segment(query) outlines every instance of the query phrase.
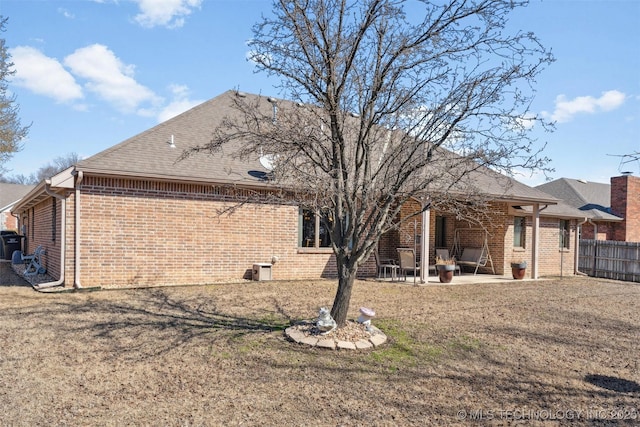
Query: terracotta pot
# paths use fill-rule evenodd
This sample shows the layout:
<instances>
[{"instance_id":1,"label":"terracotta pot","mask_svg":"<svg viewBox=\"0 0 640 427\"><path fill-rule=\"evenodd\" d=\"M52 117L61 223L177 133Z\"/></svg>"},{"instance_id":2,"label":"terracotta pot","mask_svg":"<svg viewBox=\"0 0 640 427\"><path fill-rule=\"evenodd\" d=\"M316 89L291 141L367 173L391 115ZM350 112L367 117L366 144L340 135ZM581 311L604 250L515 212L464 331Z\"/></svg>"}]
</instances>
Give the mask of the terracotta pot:
<instances>
[{"instance_id":1,"label":"terracotta pot","mask_svg":"<svg viewBox=\"0 0 640 427\"><path fill-rule=\"evenodd\" d=\"M453 278L453 274L455 269L455 265L443 264L439 264L435 266L438 270L439 280L442 283L449 283L451 282Z\"/></svg>"},{"instance_id":2,"label":"terracotta pot","mask_svg":"<svg viewBox=\"0 0 640 427\"><path fill-rule=\"evenodd\" d=\"M521 280L525 277L526 273L526 263L513 263L511 264L512 272L512 277L517 280Z\"/></svg>"}]
</instances>

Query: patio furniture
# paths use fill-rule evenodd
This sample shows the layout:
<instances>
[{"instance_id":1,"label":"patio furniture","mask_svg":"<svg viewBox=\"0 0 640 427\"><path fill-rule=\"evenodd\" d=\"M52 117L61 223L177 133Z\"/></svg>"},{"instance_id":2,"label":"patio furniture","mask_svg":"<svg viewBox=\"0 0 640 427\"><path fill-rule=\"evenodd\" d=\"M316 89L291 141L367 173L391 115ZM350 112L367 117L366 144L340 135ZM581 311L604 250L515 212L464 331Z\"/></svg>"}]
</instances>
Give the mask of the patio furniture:
<instances>
[{"instance_id":1,"label":"patio furniture","mask_svg":"<svg viewBox=\"0 0 640 427\"><path fill-rule=\"evenodd\" d=\"M474 268L474 276L480 267L485 267L488 262L491 266L492 273L495 275L495 269L489 249L489 234L486 229L474 228L462 228L454 230L454 242L453 253L457 255L456 262L462 267L470 267ZM483 235L483 241L481 245L476 246L466 247L461 251L461 233L465 233L467 237L465 240L472 240L468 237L478 234Z\"/></svg>"},{"instance_id":2,"label":"patio furniture","mask_svg":"<svg viewBox=\"0 0 640 427\"><path fill-rule=\"evenodd\" d=\"M483 247L479 248L464 248L462 254L460 258L457 262L461 267L469 267L474 268L474 276L480 267L485 267L490 258L489 259L488 251ZM496 273L493 269L493 263L491 262L493 273L494 274Z\"/></svg>"},{"instance_id":3,"label":"patio furniture","mask_svg":"<svg viewBox=\"0 0 640 427\"><path fill-rule=\"evenodd\" d=\"M408 271L412 271L414 279L420 271L420 267L416 261L416 257L414 249L408 248L398 248L397 251L398 251L399 269L405 280L406 281Z\"/></svg>"},{"instance_id":4,"label":"patio furniture","mask_svg":"<svg viewBox=\"0 0 640 427\"><path fill-rule=\"evenodd\" d=\"M22 261L28 264L24 272L24 276L30 276L38 274L46 274L46 268L42 264L41 260L41 256L45 254L45 250L42 246L38 246L33 254L29 255L22 255Z\"/></svg>"},{"instance_id":5,"label":"patio furniture","mask_svg":"<svg viewBox=\"0 0 640 427\"><path fill-rule=\"evenodd\" d=\"M394 260L381 260L377 251L378 250L374 251L374 255L377 267L377 275L379 279L382 272L383 279L387 279L387 272L389 272L391 280L396 280L399 267Z\"/></svg>"}]
</instances>

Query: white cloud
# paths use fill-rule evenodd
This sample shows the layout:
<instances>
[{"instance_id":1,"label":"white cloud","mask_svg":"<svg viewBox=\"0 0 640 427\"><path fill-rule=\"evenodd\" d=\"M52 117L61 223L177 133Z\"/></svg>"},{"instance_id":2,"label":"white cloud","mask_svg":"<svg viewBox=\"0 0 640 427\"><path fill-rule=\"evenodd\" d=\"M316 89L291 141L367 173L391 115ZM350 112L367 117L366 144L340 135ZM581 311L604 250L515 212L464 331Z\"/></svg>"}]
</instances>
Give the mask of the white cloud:
<instances>
[{"instance_id":1,"label":"white cloud","mask_svg":"<svg viewBox=\"0 0 640 427\"><path fill-rule=\"evenodd\" d=\"M525 130L533 128L535 125L537 120L535 115L530 113L526 113L516 119L516 122Z\"/></svg>"},{"instance_id":2,"label":"white cloud","mask_svg":"<svg viewBox=\"0 0 640 427\"><path fill-rule=\"evenodd\" d=\"M58 102L69 102L83 98L82 87L76 83L74 78L62 65L57 59L49 57L33 47L25 46L19 46L9 50L16 73L13 80L14 84L26 88L32 92L52 98Z\"/></svg>"},{"instance_id":3,"label":"white cloud","mask_svg":"<svg viewBox=\"0 0 640 427\"><path fill-rule=\"evenodd\" d=\"M58 8L58 12L66 18L69 19L75 19L75 15L64 8Z\"/></svg>"},{"instance_id":4,"label":"white cloud","mask_svg":"<svg viewBox=\"0 0 640 427\"><path fill-rule=\"evenodd\" d=\"M188 99L189 91L187 86L181 85L171 85L170 88L173 94L173 100L158 113L158 122L163 122L180 114L205 101L203 100L192 100Z\"/></svg>"},{"instance_id":5,"label":"white cloud","mask_svg":"<svg viewBox=\"0 0 640 427\"><path fill-rule=\"evenodd\" d=\"M184 26L184 17L190 15L193 9L200 7L202 0L135 0L142 12L135 16L135 20L143 27L150 28L157 26L162 26L170 28L178 28Z\"/></svg>"},{"instance_id":6,"label":"white cloud","mask_svg":"<svg viewBox=\"0 0 640 427\"><path fill-rule=\"evenodd\" d=\"M626 98L625 94L616 90L604 92L598 99L592 96L580 96L568 101L564 95L559 95L555 101L555 110L551 115L551 119L560 123L567 122L571 120L577 115L582 113L593 114L598 112L614 110L622 105Z\"/></svg>"},{"instance_id":7,"label":"white cloud","mask_svg":"<svg viewBox=\"0 0 640 427\"><path fill-rule=\"evenodd\" d=\"M96 44L78 49L73 53L65 58L64 64L71 69L73 74L89 81L84 85L88 90L92 91L124 112L136 111L142 104L147 103L158 104L161 100L150 89L136 82L134 78L134 66L125 64L110 50L105 45Z\"/></svg>"}]
</instances>

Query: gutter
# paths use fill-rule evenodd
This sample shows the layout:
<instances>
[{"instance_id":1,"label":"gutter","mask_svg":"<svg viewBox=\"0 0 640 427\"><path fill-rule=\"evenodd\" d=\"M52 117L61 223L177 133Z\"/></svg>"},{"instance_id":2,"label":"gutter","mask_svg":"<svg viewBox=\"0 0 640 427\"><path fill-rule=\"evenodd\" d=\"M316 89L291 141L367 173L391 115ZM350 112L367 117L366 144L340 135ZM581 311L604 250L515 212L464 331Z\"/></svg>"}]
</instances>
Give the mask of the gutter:
<instances>
[{"instance_id":1,"label":"gutter","mask_svg":"<svg viewBox=\"0 0 640 427\"><path fill-rule=\"evenodd\" d=\"M65 272L65 252L66 230L66 198L52 191L50 187L51 183L49 179L45 180L45 185L44 189L47 194L61 201L61 224L62 226L61 235L60 261L61 271L60 277L57 281L42 283L33 287L37 290L59 286L64 284Z\"/></svg>"}]
</instances>

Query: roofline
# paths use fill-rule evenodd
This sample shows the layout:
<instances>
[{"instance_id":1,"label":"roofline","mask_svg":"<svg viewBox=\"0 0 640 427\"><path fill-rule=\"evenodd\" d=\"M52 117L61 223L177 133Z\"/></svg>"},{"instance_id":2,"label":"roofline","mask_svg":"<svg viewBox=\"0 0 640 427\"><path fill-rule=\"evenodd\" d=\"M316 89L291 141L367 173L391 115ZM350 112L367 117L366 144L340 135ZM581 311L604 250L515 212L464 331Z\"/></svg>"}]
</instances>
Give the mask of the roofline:
<instances>
[{"instance_id":1,"label":"roofline","mask_svg":"<svg viewBox=\"0 0 640 427\"><path fill-rule=\"evenodd\" d=\"M13 207L12 212L20 213L38 203L39 203L40 197L44 194L46 194L45 190L46 184L45 179L39 183L29 192Z\"/></svg>"},{"instance_id":2,"label":"roofline","mask_svg":"<svg viewBox=\"0 0 640 427\"><path fill-rule=\"evenodd\" d=\"M166 182L178 182L192 184L225 185L236 185L248 188L257 188L261 189L270 188L276 188L268 183L227 180L221 180L199 179L191 177L182 177L174 175L137 173L130 171L117 171L94 168L77 168L76 172L82 172L86 175L101 177L117 177L125 179L148 179Z\"/></svg>"},{"instance_id":3,"label":"roofline","mask_svg":"<svg viewBox=\"0 0 640 427\"><path fill-rule=\"evenodd\" d=\"M5 206L1 207L0 208L0 212L5 211L17 203L21 200L23 199L21 198L12 202Z\"/></svg>"}]
</instances>

